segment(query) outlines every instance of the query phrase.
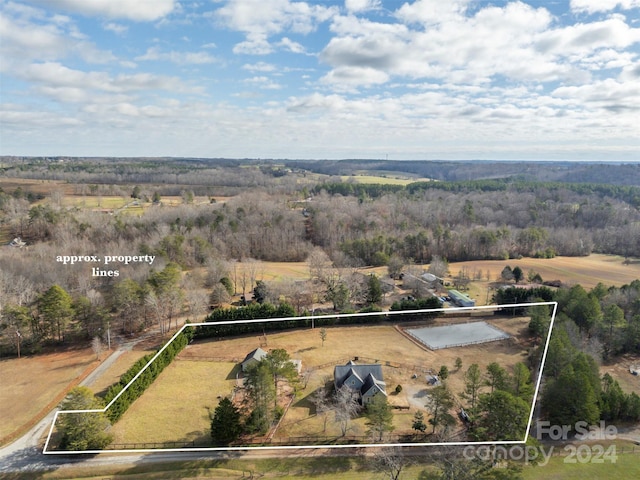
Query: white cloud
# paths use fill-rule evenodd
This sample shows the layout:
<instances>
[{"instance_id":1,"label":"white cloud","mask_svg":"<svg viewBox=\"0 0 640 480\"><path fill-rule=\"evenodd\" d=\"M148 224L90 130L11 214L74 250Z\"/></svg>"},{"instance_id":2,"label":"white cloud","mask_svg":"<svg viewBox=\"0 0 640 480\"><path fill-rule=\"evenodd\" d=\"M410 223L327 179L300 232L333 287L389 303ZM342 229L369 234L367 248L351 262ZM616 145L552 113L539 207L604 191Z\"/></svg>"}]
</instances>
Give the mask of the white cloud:
<instances>
[{"instance_id":1,"label":"white cloud","mask_svg":"<svg viewBox=\"0 0 640 480\"><path fill-rule=\"evenodd\" d=\"M32 64L22 70L15 72L16 76L26 81L52 88L59 88L93 90L111 93L122 93L152 90L161 90L178 92L187 90L179 79L172 77L162 76L143 73L130 75L122 74L111 76L107 73L94 71L86 72L69 68L57 62Z\"/></svg>"},{"instance_id":2,"label":"white cloud","mask_svg":"<svg viewBox=\"0 0 640 480\"><path fill-rule=\"evenodd\" d=\"M264 90L279 90L283 88L282 85L272 81L271 79L265 76L255 76L246 80L242 81L247 84L252 85Z\"/></svg>"},{"instance_id":3,"label":"white cloud","mask_svg":"<svg viewBox=\"0 0 640 480\"><path fill-rule=\"evenodd\" d=\"M264 62L258 62L254 64L245 64L241 67L245 70L248 70L254 72L273 72L277 70L276 66L272 64Z\"/></svg>"},{"instance_id":4,"label":"white cloud","mask_svg":"<svg viewBox=\"0 0 640 480\"><path fill-rule=\"evenodd\" d=\"M447 3L424 2L403 5L397 13L400 19L409 14L408 8L428 8L430 21L436 22L429 28L409 30L406 25L392 25L377 23L351 16L335 18L331 28L339 34L330 41L320 55L321 60L336 68L355 67L375 69L381 73L375 77L378 81L386 77L401 76L412 78L446 78L460 82L483 82L488 77L498 74L520 79L556 79L565 71L534 51L532 44L537 35L551 24L551 15L544 9L536 9L519 2L508 4L505 8L489 7L481 10L474 16L468 18L458 14L464 2L452 6ZM442 14L444 20L434 16L431 11L444 3L448 13ZM414 11L410 16L412 24L420 15ZM353 84L356 77L348 75L349 83ZM338 80L342 75L328 75ZM456 15L449 15L452 10Z\"/></svg>"},{"instance_id":5,"label":"white cloud","mask_svg":"<svg viewBox=\"0 0 640 480\"><path fill-rule=\"evenodd\" d=\"M570 5L572 10L576 12L585 12L590 14L598 12L605 12L613 10L619 6L622 10L627 10L640 7L640 0L571 0Z\"/></svg>"},{"instance_id":6,"label":"white cloud","mask_svg":"<svg viewBox=\"0 0 640 480\"><path fill-rule=\"evenodd\" d=\"M340 89L342 87L350 89L357 86L368 86L377 85L385 83L389 80L389 76L384 72L374 68L357 66L341 66L334 69L321 79L321 83L332 84Z\"/></svg>"},{"instance_id":7,"label":"white cloud","mask_svg":"<svg viewBox=\"0 0 640 480\"><path fill-rule=\"evenodd\" d=\"M78 57L89 63L106 63L115 61L116 57L111 52L97 48L93 42L87 40L86 36L77 31L76 27L69 18L57 15L49 16L43 11L28 7L16 9L8 8L6 13L12 13L13 17L0 11L0 51L5 65L33 60L51 61L70 56Z\"/></svg>"},{"instance_id":8,"label":"white cloud","mask_svg":"<svg viewBox=\"0 0 640 480\"><path fill-rule=\"evenodd\" d=\"M472 0L451 0L447 1L437 0L418 0L412 3L405 3L397 10L396 15L398 18L407 23L437 24L445 21L449 21L463 16Z\"/></svg>"},{"instance_id":9,"label":"white cloud","mask_svg":"<svg viewBox=\"0 0 640 480\"><path fill-rule=\"evenodd\" d=\"M137 61L168 61L179 65L196 64L208 64L216 62L217 59L205 52L178 52L176 51L162 52L159 47L150 47L145 54L134 58Z\"/></svg>"},{"instance_id":10,"label":"white cloud","mask_svg":"<svg viewBox=\"0 0 640 480\"><path fill-rule=\"evenodd\" d=\"M136 0L132 1L128 0L26 0L32 3L43 7L59 9L88 16L95 16L111 18L119 18L137 21L150 21L157 20L171 13L177 5L176 0Z\"/></svg>"},{"instance_id":11,"label":"white cloud","mask_svg":"<svg viewBox=\"0 0 640 480\"><path fill-rule=\"evenodd\" d=\"M106 31L111 31L116 34L118 35L122 35L124 33L128 31L128 27L124 25L119 24L112 22L108 22L110 23L106 23L103 27Z\"/></svg>"},{"instance_id":12,"label":"white cloud","mask_svg":"<svg viewBox=\"0 0 640 480\"><path fill-rule=\"evenodd\" d=\"M299 54L307 53L305 47L299 43L292 40L284 36L277 44L277 46L294 53L301 53Z\"/></svg>"},{"instance_id":13,"label":"white cloud","mask_svg":"<svg viewBox=\"0 0 640 480\"><path fill-rule=\"evenodd\" d=\"M313 31L319 23L327 20L337 13L337 8L320 5L311 5L305 2L294 2L287 0L263 0L259 2L252 0L231 0L226 4L217 10L216 15L223 25L229 28L240 31L246 34L246 40L235 46L234 53L261 55L271 53L273 49L268 40L270 36L286 31L299 34L307 34Z\"/></svg>"},{"instance_id":14,"label":"white cloud","mask_svg":"<svg viewBox=\"0 0 640 480\"><path fill-rule=\"evenodd\" d=\"M381 6L381 0L345 0L345 8L350 12L362 12L380 8Z\"/></svg>"}]
</instances>

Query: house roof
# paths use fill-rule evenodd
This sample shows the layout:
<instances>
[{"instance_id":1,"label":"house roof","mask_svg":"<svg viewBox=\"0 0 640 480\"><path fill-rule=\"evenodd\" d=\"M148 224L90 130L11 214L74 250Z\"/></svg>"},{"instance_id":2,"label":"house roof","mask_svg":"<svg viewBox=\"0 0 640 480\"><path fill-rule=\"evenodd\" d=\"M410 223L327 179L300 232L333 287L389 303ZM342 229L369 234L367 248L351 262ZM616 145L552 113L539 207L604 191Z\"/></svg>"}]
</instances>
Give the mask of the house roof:
<instances>
[{"instance_id":1,"label":"house roof","mask_svg":"<svg viewBox=\"0 0 640 480\"><path fill-rule=\"evenodd\" d=\"M379 380L371 373L365 378L363 387L360 389L363 395L370 391L375 385L386 397L386 393L385 389L386 385L384 381Z\"/></svg>"},{"instance_id":2,"label":"house roof","mask_svg":"<svg viewBox=\"0 0 640 480\"><path fill-rule=\"evenodd\" d=\"M259 361L267 355L267 352L262 349L259 347L249 353L241 363L245 364L244 363L251 359L255 359L255 360Z\"/></svg>"},{"instance_id":3,"label":"house roof","mask_svg":"<svg viewBox=\"0 0 640 480\"><path fill-rule=\"evenodd\" d=\"M366 392L374 383L379 386L384 390L384 385L382 367L380 364L357 364L351 361L344 365L336 366L334 370L334 379L337 388L340 388L349 376L354 375L363 380L364 385L361 391ZM370 382L369 386L365 389L368 381Z\"/></svg>"}]
</instances>

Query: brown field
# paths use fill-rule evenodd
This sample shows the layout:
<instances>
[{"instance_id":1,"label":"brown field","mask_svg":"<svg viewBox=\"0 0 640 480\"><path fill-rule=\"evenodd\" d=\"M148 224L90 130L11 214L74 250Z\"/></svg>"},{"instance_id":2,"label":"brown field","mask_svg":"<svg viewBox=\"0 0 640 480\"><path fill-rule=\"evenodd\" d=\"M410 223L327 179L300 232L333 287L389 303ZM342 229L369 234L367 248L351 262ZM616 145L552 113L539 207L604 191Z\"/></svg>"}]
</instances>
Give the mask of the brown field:
<instances>
[{"instance_id":1,"label":"brown field","mask_svg":"<svg viewBox=\"0 0 640 480\"><path fill-rule=\"evenodd\" d=\"M0 392L0 410L2 418L0 425L0 445L4 443L12 433L48 412L42 410L50 405L52 409L57 402L61 400L67 388L78 381L82 377L98 365L95 355L90 348L68 352L45 354L39 356L8 359L0 362L0 381L2 385Z\"/></svg>"},{"instance_id":2,"label":"brown field","mask_svg":"<svg viewBox=\"0 0 640 480\"><path fill-rule=\"evenodd\" d=\"M527 344L509 340L487 344L431 351L412 342L390 325L327 328L327 338L323 347L318 328L268 334L265 349L285 348L294 359L301 359L306 379L306 385L288 411L276 433L276 438L316 435L339 436L339 429L329 413L326 431L323 431L323 416L316 416L310 397L317 388L333 379L333 365L345 363L357 356L361 362L382 362L391 404L410 408L396 412L394 417L395 433L410 433L415 409L424 409L424 398L428 389L423 375L429 370L438 370L441 365L447 365L451 373L448 382L453 393L458 394L463 388L463 373L471 363L478 363L483 370L491 362L497 362L509 370L516 362L526 360ZM249 352L262 344L257 335L248 337L197 342L188 346L171 365L113 428L117 443L188 441L208 438L209 412L217 405L217 396L230 394L235 384L236 365ZM515 317L490 321L512 333L520 333L527 328L528 318ZM364 435L366 430L364 418L353 420L349 435ZM462 358L463 366L460 372L455 371L454 364L457 357ZM404 388L400 394L391 393L399 383ZM450 322L455 320L448 318L440 321Z\"/></svg>"},{"instance_id":3,"label":"brown field","mask_svg":"<svg viewBox=\"0 0 640 480\"><path fill-rule=\"evenodd\" d=\"M114 435L114 443L159 442L205 440L209 437L210 420L209 415L218 403L217 397L229 395L235 384L235 376L230 374L235 371L236 365L230 362L186 361L177 359L163 371L159 378L148 389L128 410L119 422L114 425L111 431Z\"/></svg>"},{"instance_id":4,"label":"brown field","mask_svg":"<svg viewBox=\"0 0 640 480\"><path fill-rule=\"evenodd\" d=\"M533 270L539 273L545 281L560 280L564 283L571 285L580 284L586 289L591 289L600 282L608 286L620 286L640 278L640 261L635 261L625 265L623 257L611 255L593 254L585 257L557 257L549 259L524 258L516 260L493 260L450 263L449 268L450 275L455 276L463 267L467 267L468 271L472 278L474 270L483 272L482 278L486 281L486 271L490 270L490 277L492 281L498 279L503 268L508 265L512 268L519 266L526 276L529 270Z\"/></svg>"}]
</instances>

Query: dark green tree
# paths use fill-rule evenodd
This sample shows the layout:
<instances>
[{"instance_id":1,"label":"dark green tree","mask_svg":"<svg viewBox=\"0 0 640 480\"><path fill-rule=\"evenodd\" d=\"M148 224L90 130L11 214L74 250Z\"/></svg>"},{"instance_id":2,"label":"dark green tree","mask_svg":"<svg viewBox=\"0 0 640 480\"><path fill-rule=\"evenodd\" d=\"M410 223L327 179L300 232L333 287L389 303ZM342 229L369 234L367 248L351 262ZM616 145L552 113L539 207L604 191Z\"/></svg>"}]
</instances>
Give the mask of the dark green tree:
<instances>
[{"instance_id":1,"label":"dark green tree","mask_svg":"<svg viewBox=\"0 0 640 480\"><path fill-rule=\"evenodd\" d=\"M255 286L253 290L253 295L256 302L260 304L264 303L267 299L269 292L268 286L265 282L261 280L257 280Z\"/></svg>"},{"instance_id":2,"label":"dark green tree","mask_svg":"<svg viewBox=\"0 0 640 480\"><path fill-rule=\"evenodd\" d=\"M481 371L478 364L473 363L467 370L464 375L464 383L465 387L461 395L464 399L468 401L469 410L473 413L475 412L481 389L484 385Z\"/></svg>"},{"instance_id":3,"label":"dark green tree","mask_svg":"<svg viewBox=\"0 0 640 480\"><path fill-rule=\"evenodd\" d=\"M274 389L277 394L278 389L279 380L284 378L291 384L295 384L298 376L297 370L288 353L285 349L273 349L263 358L261 362L264 362L267 366L272 376L274 384ZM274 406L277 399L274 399Z\"/></svg>"},{"instance_id":4,"label":"dark green tree","mask_svg":"<svg viewBox=\"0 0 640 480\"><path fill-rule=\"evenodd\" d=\"M382 441L385 433L393 431L393 415L392 410L384 395L380 394L375 396L373 400L367 404L365 415L366 419L367 431L374 439L374 441Z\"/></svg>"},{"instance_id":5,"label":"dark green tree","mask_svg":"<svg viewBox=\"0 0 640 480\"><path fill-rule=\"evenodd\" d=\"M491 394L496 390L503 390L507 389L508 385L508 374L505 369L495 362L493 362L487 366L486 373L485 384L491 388Z\"/></svg>"},{"instance_id":6,"label":"dark green tree","mask_svg":"<svg viewBox=\"0 0 640 480\"><path fill-rule=\"evenodd\" d=\"M445 430L455 423L455 418L448 412L454 407L454 399L446 384L442 384L430 390L429 398L426 406L431 416L429 422L433 427L432 433L435 433L437 427L441 427Z\"/></svg>"},{"instance_id":7,"label":"dark green tree","mask_svg":"<svg viewBox=\"0 0 640 480\"><path fill-rule=\"evenodd\" d=\"M103 412L87 412L86 413L60 414L58 418L58 426L62 435L61 449L74 451L89 450L100 450L107 446L112 440L112 436L107 433L110 423ZM61 410L89 410L100 409L104 406L93 394L88 387L75 387L69 393L61 405Z\"/></svg>"},{"instance_id":8,"label":"dark green tree","mask_svg":"<svg viewBox=\"0 0 640 480\"><path fill-rule=\"evenodd\" d=\"M58 285L54 285L41 295L37 302L38 310L43 321L43 326L48 334L55 334L59 341L63 341L65 328L69 322L73 317L72 298L63 288Z\"/></svg>"},{"instance_id":9,"label":"dark green tree","mask_svg":"<svg viewBox=\"0 0 640 480\"><path fill-rule=\"evenodd\" d=\"M422 411L418 410L414 415L412 426L413 429L420 433L424 433L427 427L427 426L424 422L424 415Z\"/></svg>"},{"instance_id":10,"label":"dark green tree","mask_svg":"<svg viewBox=\"0 0 640 480\"><path fill-rule=\"evenodd\" d=\"M511 392L517 397L521 398L526 401L531 401L534 391L534 387L531 381L531 373L528 367L523 362L518 362L514 367L514 372L511 378Z\"/></svg>"},{"instance_id":11,"label":"dark green tree","mask_svg":"<svg viewBox=\"0 0 640 480\"><path fill-rule=\"evenodd\" d=\"M543 410L545 411L550 422L559 425L574 425L581 420L594 425L600 418L599 397L592 386L587 374L583 372L578 372L570 365L559 375L557 379L548 383L545 389L542 401Z\"/></svg>"},{"instance_id":12,"label":"dark green tree","mask_svg":"<svg viewBox=\"0 0 640 480\"><path fill-rule=\"evenodd\" d=\"M211 420L211 434L212 440L215 445L228 445L237 439L242 432L241 415L237 407L233 404L229 398L226 397L221 399L214 412L213 418Z\"/></svg>"},{"instance_id":13,"label":"dark green tree","mask_svg":"<svg viewBox=\"0 0 640 480\"><path fill-rule=\"evenodd\" d=\"M246 424L249 431L263 434L267 432L273 423L275 416L275 406L277 399L272 372L268 364L263 361L261 361L248 371L245 384L250 402L251 413Z\"/></svg>"},{"instance_id":14,"label":"dark green tree","mask_svg":"<svg viewBox=\"0 0 640 480\"><path fill-rule=\"evenodd\" d=\"M524 275L523 271L522 270L519 266L517 266L513 268L512 273L514 279L516 283L518 283L523 279Z\"/></svg>"},{"instance_id":15,"label":"dark green tree","mask_svg":"<svg viewBox=\"0 0 640 480\"><path fill-rule=\"evenodd\" d=\"M370 274L367 283L367 289L366 300L368 304L375 304L379 303L382 299L382 292L381 283L379 279L375 274Z\"/></svg>"},{"instance_id":16,"label":"dark green tree","mask_svg":"<svg viewBox=\"0 0 640 480\"><path fill-rule=\"evenodd\" d=\"M550 323L550 315L548 305L535 305L528 308L528 312L530 319L528 327L529 331L536 339L540 340L546 337ZM536 299L535 301L540 301L540 299Z\"/></svg>"},{"instance_id":17,"label":"dark green tree","mask_svg":"<svg viewBox=\"0 0 640 480\"><path fill-rule=\"evenodd\" d=\"M617 329L625 325L624 311L619 306L614 304L610 304L605 309L603 313L603 326L602 330L603 350L603 355L605 359L609 358L612 354L615 354L618 347L618 343L616 337L616 329Z\"/></svg>"},{"instance_id":18,"label":"dark green tree","mask_svg":"<svg viewBox=\"0 0 640 480\"><path fill-rule=\"evenodd\" d=\"M506 391L500 390L496 390L490 394L482 395L479 402L480 415L477 424L476 432L480 440L516 441L524 438L531 406L530 404Z\"/></svg>"}]
</instances>

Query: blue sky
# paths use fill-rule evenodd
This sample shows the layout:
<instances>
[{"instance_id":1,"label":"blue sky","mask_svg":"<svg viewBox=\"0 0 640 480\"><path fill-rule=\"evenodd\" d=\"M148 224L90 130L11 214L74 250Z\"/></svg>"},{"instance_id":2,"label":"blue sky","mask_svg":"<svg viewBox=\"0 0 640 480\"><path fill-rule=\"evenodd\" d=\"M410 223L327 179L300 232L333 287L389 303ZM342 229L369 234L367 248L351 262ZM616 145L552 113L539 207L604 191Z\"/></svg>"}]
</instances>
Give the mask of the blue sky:
<instances>
[{"instance_id":1,"label":"blue sky","mask_svg":"<svg viewBox=\"0 0 640 480\"><path fill-rule=\"evenodd\" d=\"M272 0L0 0L0 155L135 156L176 156L254 158L318 158L613 160L640 161L640 0L481 1L477 0L338 0L316 1Z\"/></svg>"}]
</instances>

